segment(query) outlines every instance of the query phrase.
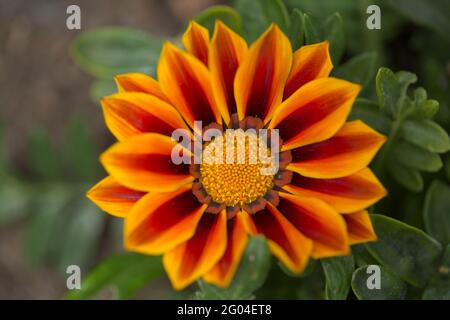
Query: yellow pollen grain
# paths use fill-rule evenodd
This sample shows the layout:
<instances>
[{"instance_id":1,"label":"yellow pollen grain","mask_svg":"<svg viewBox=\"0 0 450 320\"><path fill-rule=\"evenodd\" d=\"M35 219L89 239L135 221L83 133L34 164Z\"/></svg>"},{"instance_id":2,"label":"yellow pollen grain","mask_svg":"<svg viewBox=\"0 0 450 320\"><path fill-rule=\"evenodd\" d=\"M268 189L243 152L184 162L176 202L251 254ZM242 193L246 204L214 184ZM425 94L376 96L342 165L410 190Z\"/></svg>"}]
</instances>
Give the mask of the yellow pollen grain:
<instances>
[{"instance_id":1,"label":"yellow pollen grain","mask_svg":"<svg viewBox=\"0 0 450 320\"><path fill-rule=\"evenodd\" d=\"M242 206L250 203L265 195L273 186L273 175L268 175L262 174L261 170L265 168L270 168L271 164L269 161L260 159L259 152L270 157L270 148L259 150L260 146L264 147L266 144L254 133L249 134L241 130L237 130L232 134L225 134L216 138L211 142L204 146L202 162L200 166L200 180L205 190L216 203L224 203L228 206Z\"/></svg>"}]
</instances>

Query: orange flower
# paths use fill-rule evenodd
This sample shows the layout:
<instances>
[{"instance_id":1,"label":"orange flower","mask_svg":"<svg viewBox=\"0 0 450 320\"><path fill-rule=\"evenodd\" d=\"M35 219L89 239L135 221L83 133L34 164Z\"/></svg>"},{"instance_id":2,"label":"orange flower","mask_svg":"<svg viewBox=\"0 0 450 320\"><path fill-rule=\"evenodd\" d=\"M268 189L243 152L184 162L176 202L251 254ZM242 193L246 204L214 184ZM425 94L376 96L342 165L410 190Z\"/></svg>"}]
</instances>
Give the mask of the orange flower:
<instances>
[{"instance_id":1,"label":"orange flower","mask_svg":"<svg viewBox=\"0 0 450 320\"><path fill-rule=\"evenodd\" d=\"M101 156L101 161L109 175L90 190L87 196L106 212L125 219L125 246L130 250L153 255L164 254L163 263L173 286L180 290L199 278L224 288L230 283L247 243L248 235L263 234L267 239L270 250L284 265L294 272L302 272L310 257L319 258L348 254L350 244L372 241L376 238L366 208L385 196L386 191L367 166L386 139L361 121L345 122L360 89L359 85L328 76L332 68L327 42L304 46L293 53L289 41L275 24L248 48L245 41L221 22L217 22L211 41L208 30L192 21L183 38L187 53L167 42L163 47L157 70L158 81L142 74L125 74L115 78L120 92L101 100L107 126L119 141ZM171 152L177 143L169 137L175 129L184 128L193 134L194 120L220 130L227 128L279 129L281 146L279 169L275 174L262 176L257 169L263 168L262 163L250 164L247 158L244 163L218 164L174 164L171 160ZM227 140L224 134L219 141Z\"/></svg>"}]
</instances>

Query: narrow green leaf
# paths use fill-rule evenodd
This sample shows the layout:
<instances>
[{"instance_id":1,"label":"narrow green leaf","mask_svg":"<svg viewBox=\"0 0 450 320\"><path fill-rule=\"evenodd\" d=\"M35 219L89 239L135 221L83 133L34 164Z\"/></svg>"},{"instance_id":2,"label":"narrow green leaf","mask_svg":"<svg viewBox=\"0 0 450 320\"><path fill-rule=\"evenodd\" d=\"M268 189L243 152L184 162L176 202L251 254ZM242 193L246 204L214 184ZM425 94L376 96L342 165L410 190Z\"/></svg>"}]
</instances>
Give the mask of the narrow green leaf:
<instances>
[{"instance_id":1,"label":"narrow green leaf","mask_svg":"<svg viewBox=\"0 0 450 320\"><path fill-rule=\"evenodd\" d=\"M71 190L55 184L47 187L41 187L39 196L33 204L33 211L31 214L30 220L26 226L24 244L24 250L27 263L34 266L47 262L51 262L53 259L54 247L61 242L61 232L66 226L66 217L64 213L71 200L73 195Z\"/></svg>"},{"instance_id":2,"label":"narrow green leaf","mask_svg":"<svg viewBox=\"0 0 450 320\"><path fill-rule=\"evenodd\" d=\"M450 186L442 182L437 180L433 181L428 190L426 195L423 212L426 231L432 236L445 245L450 243Z\"/></svg>"},{"instance_id":3,"label":"narrow green leaf","mask_svg":"<svg viewBox=\"0 0 450 320\"><path fill-rule=\"evenodd\" d=\"M391 125L391 121L380 109L377 103L373 101L362 98L357 98L354 104L350 115L348 120L361 120L376 130L385 134L389 133Z\"/></svg>"},{"instance_id":4,"label":"narrow green leaf","mask_svg":"<svg viewBox=\"0 0 450 320\"><path fill-rule=\"evenodd\" d=\"M305 44L312 44L317 43L321 41L321 37L320 32L313 23L310 16L306 14L304 14L304 28L305 40Z\"/></svg>"},{"instance_id":5,"label":"narrow green leaf","mask_svg":"<svg viewBox=\"0 0 450 320\"><path fill-rule=\"evenodd\" d=\"M296 50L304 44L304 18L303 13L299 10L295 8L292 13L290 18L291 22L289 32L289 38L294 52Z\"/></svg>"},{"instance_id":6,"label":"narrow green leaf","mask_svg":"<svg viewBox=\"0 0 450 320\"><path fill-rule=\"evenodd\" d=\"M234 7L240 15L242 21L244 22L242 26L243 34L246 40L250 43L257 39L271 23L265 18L264 12L261 6L259 1L251 0L234 0Z\"/></svg>"},{"instance_id":7,"label":"narrow green leaf","mask_svg":"<svg viewBox=\"0 0 450 320\"><path fill-rule=\"evenodd\" d=\"M80 34L72 44L70 53L75 61L87 72L97 77L109 79L118 74L129 72L143 72L152 75L155 73L155 69L156 63L159 57L162 41L139 30L119 27L105 27Z\"/></svg>"},{"instance_id":8,"label":"narrow green leaf","mask_svg":"<svg viewBox=\"0 0 450 320\"><path fill-rule=\"evenodd\" d=\"M36 129L31 132L29 139L28 159L30 168L32 173L36 178L46 180L60 180L62 176L61 160L59 157L48 132L43 129Z\"/></svg>"},{"instance_id":9,"label":"narrow green leaf","mask_svg":"<svg viewBox=\"0 0 450 320\"><path fill-rule=\"evenodd\" d=\"M105 216L95 205L83 197L75 207L72 216L67 222L64 232L65 234L63 240L59 245L59 250L58 264L59 270L64 273L68 265L78 265L83 270L86 268L96 252L98 248L98 242L103 230L103 223Z\"/></svg>"},{"instance_id":10,"label":"narrow green leaf","mask_svg":"<svg viewBox=\"0 0 450 320\"><path fill-rule=\"evenodd\" d=\"M89 133L86 121L81 116L75 115L70 121L66 135L65 149L66 171L79 181L85 181L89 182L94 181L99 177L101 171L98 160L98 152L95 144Z\"/></svg>"},{"instance_id":11,"label":"narrow green leaf","mask_svg":"<svg viewBox=\"0 0 450 320\"><path fill-rule=\"evenodd\" d=\"M277 24L285 33L289 30L290 24L290 18L287 9L282 0L255 0L260 3L260 5L263 9L264 14L266 19L271 23L273 22Z\"/></svg>"},{"instance_id":12,"label":"narrow green leaf","mask_svg":"<svg viewBox=\"0 0 450 320\"><path fill-rule=\"evenodd\" d=\"M419 147L407 142L400 142L395 145L392 155L396 160L405 166L409 167L423 171L430 172L435 172L439 170L442 166L442 161L439 155Z\"/></svg>"},{"instance_id":13,"label":"narrow green leaf","mask_svg":"<svg viewBox=\"0 0 450 320\"><path fill-rule=\"evenodd\" d=\"M448 135L444 129L437 124L431 120L426 119L422 120L417 120L411 119L405 121L401 129L401 136L406 140L418 146L435 153L442 153L447 152L450 148L450 140Z\"/></svg>"},{"instance_id":14,"label":"narrow green leaf","mask_svg":"<svg viewBox=\"0 0 450 320\"><path fill-rule=\"evenodd\" d=\"M324 40L328 40L330 44L330 54L334 65L337 65L341 59L345 49L345 35L343 25L343 21L341 16L339 13L335 13L327 18L324 23L322 28L324 33Z\"/></svg>"},{"instance_id":15,"label":"narrow green leaf","mask_svg":"<svg viewBox=\"0 0 450 320\"><path fill-rule=\"evenodd\" d=\"M220 20L232 29L238 33L242 32L241 19L239 13L231 7L224 5L216 5L207 8L194 18L195 21L207 28L208 28L211 34L213 33L216 20Z\"/></svg>"},{"instance_id":16,"label":"narrow green leaf","mask_svg":"<svg viewBox=\"0 0 450 320\"><path fill-rule=\"evenodd\" d=\"M29 186L16 180L12 178L1 175L0 190L0 226L7 224L12 223L22 218L28 214L30 210L29 206L33 196L32 190L30 190Z\"/></svg>"},{"instance_id":17,"label":"narrow green leaf","mask_svg":"<svg viewBox=\"0 0 450 320\"><path fill-rule=\"evenodd\" d=\"M450 245L447 245L444 251L443 257L437 269L436 274L430 282L426 287L422 295L422 299L427 300L450 300Z\"/></svg>"},{"instance_id":18,"label":"narrow green leaf","mask_svg":"<svg viewBox=\"0 0 450 320\"><path fill-rule=\"evenodd\" d=\"M419 171L415 169L406 166L400 163L391 157L389 163L387 167L390 174L398 183L407 189L413 192L419 192L423 190L423 180L421 175Z\"/></svg>"},{"instance_id":19,"label":"narrow green leaf","mask_svg":"<svg viewBox=\"0 0 450 320\"><path fill-rule=\"evenodd\" d=\"M270 268L271 260L271 256L264 238L260 236L255 236L250 239L237 271L229 287L224 289L207 283L203 281L198 281L200 290L197 293L197 298L202 299L247 299L252 298L252 293L262 286L266 278Z\"/></svg>"},{"instance_id":20,"label":"narrow green leaf","mask_svg":"<svg viewBox=\"0 0 450 320\"><path fill-rule=\"evenodd\" d=\"M386 268L382 266L377 266L380 270L380 289L374 288L370 289L368 285L370 281L369 277L374 273L371 269L367 270L368 266L361 266L353 274L351 283L352 289L356 296L360 300L397 300L404 299L407 291L407 285L399 277L392 273Z\"/></svg>"},{"instance_id":21,"label":"narrow green leaf","mask_svg":"<svg viewBox=\"0 0 450 320\"><path fill-rule=\"evenodd\" d=\"M133 253L125 253L110 257L99 264L86 276L82 282L80 290L74 290L67 293L65 299L93 299L103 290L111 288L115 290L116 298L121 299L130 299L141 289L155 279L164 275L160 257L142 255Z\"/></svg>"},{"instance_id":22,"label":"narrow green leaf","mask_svg":"<svg viewBox=\"0 0 450 320\"><path fill-rule=\"evenodd\" d=\"M349 60L337 68L334 73L335 73L336 77L360 84L364 87L368 84L373 77L377 63L377 54L374 52L366 52L358 55Z\"/></svg>"},{"instance_id":23,"label":"narrow green leaf","mask_svg":"<svg viewBox=\"0 0 450 320\"><path fill-rule=\"evenodd\" d=\"M434 239L422 231L399 221L386 216L373 214L371 218L378 240L366 244L368 251L374 256L377 261L397 275L403 280L415 286L423 287L429 279L438 262L443 247Z\"/></svg>"},{"instance_id":24,"label":"narrow green leaf","mask_svg":"<svg viewBox=\"0 0 450 320\"><path fill-rule=\"evenodd\" d=\"M345 256L323 259L321 261L322 266L326 279L326 289L325 287L326 298L330 300L346 300L350 287L351 280L352 274L355 268L355 264L353 256L349 255L350 256Z\"/></svg>"}]
</instances>

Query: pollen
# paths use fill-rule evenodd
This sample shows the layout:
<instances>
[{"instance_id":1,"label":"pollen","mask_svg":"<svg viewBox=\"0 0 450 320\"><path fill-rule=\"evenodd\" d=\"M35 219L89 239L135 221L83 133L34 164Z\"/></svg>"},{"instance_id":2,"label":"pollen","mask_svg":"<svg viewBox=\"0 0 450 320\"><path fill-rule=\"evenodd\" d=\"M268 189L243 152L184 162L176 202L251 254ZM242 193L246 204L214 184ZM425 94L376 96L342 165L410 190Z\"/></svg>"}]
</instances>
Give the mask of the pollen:
<instances>
[{"instance_id":1,"label":"pollen","mask_svg":"<svg viewBox=\"0 0 450 320\"><path fill-rule=\"evenodd\" d=\"M259 198L263 197L274 185L273 181L274 175L272 168L272 159L270 155L270 148L267 147L267 143L255 132L245 132L241 129L236 130L228 130L223 135L219 136L204 146L202 154L202 163L200 166L200 180L205 190L211 197L214 202L228 206L241 206L251 203Z\"/></svg>"}]
</instances>

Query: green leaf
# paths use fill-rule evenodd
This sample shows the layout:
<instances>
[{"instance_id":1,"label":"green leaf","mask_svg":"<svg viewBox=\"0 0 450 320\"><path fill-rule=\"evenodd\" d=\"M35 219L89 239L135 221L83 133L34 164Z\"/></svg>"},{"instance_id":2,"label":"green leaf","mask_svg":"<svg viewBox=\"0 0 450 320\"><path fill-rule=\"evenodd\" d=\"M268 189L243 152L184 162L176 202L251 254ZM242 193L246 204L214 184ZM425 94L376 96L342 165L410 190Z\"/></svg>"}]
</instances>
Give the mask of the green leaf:
<instances>
[{"instance_id":1,"label":"green leaf","mask_svg":"<svg viewBox=\"0 0 450 320\"><path fill-rule=\"evenodd\" d=\"M213 33L216 20L220 20L232 29L238 33L241 33L241 19L239 13L231 7L224 5L216 5L207 8L194 18L195 21L207 28L208 28L211 34Z\"/></svg>"},{"instance_id":2,"label":"green leaf","mask_svg":"<svg viewBox=\"0 0 450 320\"><path fill-rule=\"evenodd\" d=\"M255 0L260 3L260 5L263 9L264 15L267 20L271 23L272 22L276 23L285 33L289 30L290 22L290 18L287 9L282 0Z\"/></svg>"},{"instance_id":3,"label":"green leaf","mask_svg":"<svg viewBox=\"0 0 450 320\"><path fill-rule=\"evenodd\" d=\"M446 245L448 246L445 248L443 257L437 269L437 273L426 287L422 295L422 299L427 300L450 300L450 245Z\"/></svg>"},{"instance_id":4,"label":"green leaf","mask_svg":"<svg viewBox=\"0 0 450 320\"><path fill-rule=\"evenodd\" d=\"M359 267L368 265L373 264L377 264L377 262L370 254L367 250L364 244L360 244L356 245L352 245L352 253L354 257L356 266Z\"/></svg>"},{"instance_id":5,"label":"green leaf","mask_svg":"<svg viewBox=\"0 0 450 320\"><path fill-rule=\"evenodd\" d=\"M438 153L442 153L447 152L450 148L450 140L448 135L444 129L437 124L431 120L427 119L421 120L416 120L413 119L409 120L405 120L400 133L405 140L410 142L431 152Z\"/></svg>"},{"instance_id":6,"label":"green leaf","mask_svg":"<svg viewBox=\"0 0 450 320\"><path fill-rule=\"evenodd\" d=\"M339 13L335 13L327 18L324 23L322 28L324 35L324 39L329 41L330 47L330 53L332 60L333 64L337 65L341 59L345 49L345 35L343 27L343 21L341 16Z\"/></svg>"},{"instance_id":7,"label":"green leaf","mask_svg":"<svg viewBox=\"0 0 450 320\"><path fill-rule=\"evenodd\" d=\"M379 70L376 77L376 89L379 100L380 107L395 119L399 117L402 113L404 111L405 105L406 92L409 85L417 81L417 77L412 73L401 71L395 74L390 69L382 67Z\"/></svg>"},{"instance_id":8,"label":"green leaf","mask_svg":"<svg viewBox=\"0 0 450 320\"><path fill-rule=\"evenodd\" d=\"M305 40L305 44L312 44L317 43L321 41L321 37L320 32L313 23L310 16L306 14L304 14L304 28Z\"/></svg>"},{"instance_id":9,"label":"green leaf","mask_svg":"<svg viewBox=\"0 0 450 320\"><path fill-rule=\"evenodd\" d=\"M286 34L289 30L290 20L288 12L284 4L281 0L235 0L234 5L235 8L239 13L243 22L243 33L248 42L252 42L264 32L271 23L276 23Z\"/></svg>"},{"instance_id":10,"label":"green leaf","mask_svg":"<svg viewBox=\"0 0 450 320\"><path fill-rule=\"evenodd\" d=\"M296 50L304 44L304 18L303 13L299 10L295 8L292 13L290 18L291 22L289 32L289 38L294 52Z\"/></svg>"},{"instance_id":11,"label":"green leaf","mask_svg":"<svg viewBox=\"0 0 450 320\"><path fill-rule=\"evenodd\" d=\"M400 163L394 159L391 158L389 162L387 167L390 174L394 179L396 181L405 188L413 192L419 192L423 190L423 179L419 171L415 169L411 168Z\"/></svg>"},{"instance_id":12,"label":"green leaf","mask_svg":"<svg viewBox=\"0 0 450 320\"><path fill-rule=\"evenodd\" d=\"M250 239L235 276L228 288L220 288L202 281L198 282L200 290L197 292L196 297L200 299L247 299L252 298L253 291L255 291L263 285L269 271L271 263L271 256L264 238L260 236L255 236Z\"/></svg>"},{"instance_id":13,"label":"green leaf","mask_svg":"<svg viewBox=\"0 0 450 320\"><path fill-rule=\"evenodd\" d=\"M435 172L439 170L442 166L442 161L439 155L429 151L416 146L410 143L406 142L398 142L393 151L392 156L398 161L405 166L409 167L423 171L430 172Z\"/></svg>"},{"instance_id":14,"label":"green leaf","mask_svg":"<svg viewBox=\"0 0 450 320\"><path fill-rule=\"evenodd\" d=\"M350 287L351 278L355 267L354 257L351 255L348 256L344 256L324 259L321 260L322 267L326 278L326 286L325 290L326 298L330 300L346 300Z\"/></svg>"},{"instance_id":15,"label":"green leaf","mask_svg":"<svg viewBox=\"0 0 450 320\"><path fill-rule=\"evenodd\" d=\"M86 121L81 116L74 116L70 121L66 135L65 149L66 171L70 173L75 178L78 180L91 182L92 181L99 177L101 171L98 160L98 152L95 144L88 130Z\"/></svg>"},{"instance_id":16,"label":"green leaf","mask_svg":"<svg viewBox=\"0 0 450 320\"><path fill-rule=\"evenodd\" d=\"M47 131L43 129L36 129L31 132L29 139L28 159L31 171L34 176L39 179L56 181L62 178L62 171L60 159L55 149L52 141Z\"/></svg>"},{"instance_id":17,"label":"green leaf","mask_svg":"<svg viewBox=\"0 0 450 320\"><path fill-rule=\"evenodd\" d=\"M432 1L422 0L391 0L390 2L391 6L410 19L433 30L449 41L450 41L450 19L448 13L450 10L450 3L445 0L436 0Z\"/></svg>"},{"instance_id":18,"label":"green leaf","mask_svg":"<svg viewBox=\"0 0 450 320\"><path fill-rule=\"evenodd\" d=\"M22 183L13 178L0 175L1 179L0 186L0 226L6 224L12 223L22 218L29 213L29 205L33 196L32 191L29 186Z\"/></svg>"},{"instance_id":19,"label":"green leaf","mask_svg":"<svg viewBox=\"0 0 450 320\"><path fill-rule=\"evenodd\" d=\"M78 36L72 44L70 53L73 58L85 71L99 78L104 78L109 79L118 74L130 72L141 72L154 75L156 63L159 57L162 41L158 39L138 30L128 28L116 27L105 27L96 30L85 32Z\"/></svg>"},{"instance_id":20,"label":"green leaf","mask_svg":"<svg viewBox=\"0 0 450 320\"><path fill-rule=\"evenodd\" d=\"M427 192L424 205L424 221L426 230L430 235L434 237L443 244L450 244L450 186L435 179L430 186Z\"/></svg>"},{"instance_id":21,"label":"green leaf","mask_svg":"<svg viewBox=\"0 0 450 320\"><path fill-rule=\"evenodd\" d=\"M291 277L298 278L303 278L307 277L313 273L315 269L317 264L317 260L310 258L306 267L300 274L292 272L291 270L286 267L283 263L279 262L278 263L279 266L282 271L287 275Z\"/></svg>"},{"instance_id":22,"label":"green leaf","mask_svg":"<svg viewBox=\"0 0 450 320\"><path fill-rule=\"evenodd\" d=\"M99 241L103 230L103 221L106 216L92 203L84 197L75 208L73 215L67 222L64 232L64 237L59 249L58 265L61 272L65 272L68 265L78 265L83 270L87 267L97 250Z\"/></svg>"},{"instance_id":23,"label":"green leaf","mask_svg":"<svg viewBox=\"0 0 450 320\"><path fill-rule=\"evenodd\" d=\"M389 133L391 125L391 121L380 109L377 103L373 101L362 98L357 98L354 104L350 115L348 120L361 120L376 130L385 134Z\"/></svg>"},{"instance_id":24,"label":"green leaf","mask_svg":"<svg viewBox=\"0 0 450 320\"><path fill-rule=\"evenodd\" d=\"M93 101L97 103L99 103L101 99L102 98L113 94L117 92L117 87L115 81L112 79L100 79L93 82L90 88L90 96Z\"/></svg>"},{"instance_id":25,"label":"green leaf","mask_svg":"<svg viewBox=\"0 0 450 320\"><path fill-rule=\"evenodd\" d=\"M399 221L385 216L373 214L371 218L378 239L377 241L365 244L368 250L377 261L401 278L403 280L415 286L423 287L427 282L436 266L442 250L442 246L434 239L422 231Z\"/></svg>"},{"instance_id":26,"label":"green leaf","mask_svg":"<svg viewBox=\"0 0 450 320\"><path fill-rule=\"evenodd\" d=\"M164 275L160 257L142 255L133 253L125 253L110 257L99 264L90 272L82 282L80 290L74 290L67 293L65 299L90 299L94 298L105 289L115 289L116 298L121 299L129 299L133 297L135 293L153 280Z\"/></svg>"},{"instance_id":27,"label":"green leaf","mask_svg":"<svg viewBox=\"0 0 450 320\"><path fill-rule=\"evenodd\" d=\"M407 285L398 277L383 266L378 266L380 269L380 288L369 289L368 284L368 280L374 271L368 272L367 268L370 266L361 266L353 274L351 283L352 289L356 296L360 300L397 300L404 299L407 291Z\"/></svg>"},{"instance_id":28,"label":"green leaf","mask_svg":"<svg viewBox=\"0 0 450 320\"><path fill-rule=\"evenodd\" d=\"M374 52L366 52L358 55L349 60L337 68L334 73L335 73L336 77L360 84L364 87L370 82L375 72L375 69L377 65L377 54Z\"/></svg>"},{"instance_id":29,"label":"green leaf","mask_svg":"<svg viewBox=\"0 0 450 320\"><path fill-rule=\"evenodd\" d=\"M71 201L73 196L72 191L59 185L55 184L47 187L41 187L39 196L33 206L33 211L31 214L30 220L26 226L24 244L24 250L26 259L29 264L35 266L52 260L55 246L61 242L61 235L67 226L65 223L65 218L64 213Z\"/></svg>"}]
</instances>

